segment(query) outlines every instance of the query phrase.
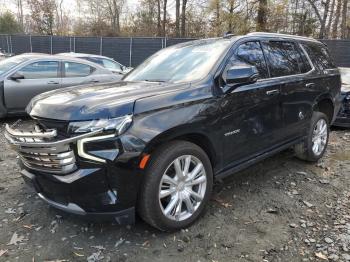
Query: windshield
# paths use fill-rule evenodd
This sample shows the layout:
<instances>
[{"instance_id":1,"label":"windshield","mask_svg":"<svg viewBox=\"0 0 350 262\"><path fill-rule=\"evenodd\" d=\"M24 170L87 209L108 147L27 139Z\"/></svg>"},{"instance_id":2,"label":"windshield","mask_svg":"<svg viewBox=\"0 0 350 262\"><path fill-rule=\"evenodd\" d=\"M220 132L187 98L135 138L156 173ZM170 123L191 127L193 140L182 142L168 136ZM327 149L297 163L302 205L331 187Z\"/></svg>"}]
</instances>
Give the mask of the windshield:
<instances>
[{"instance_id":1,"label":"windshield","mask_svg":"<svg viewBox=\"0 0 350 262\"><path fill-rule=\"evenodd\" d=\"M226 39L220 40L203 40L193 44L182 46L175 46L163 49L152 56L140 65L122 80L129 81L174 82L172 83L188 82L201 79L208 75L208 74L219 58L228 48L231 42L230 40Z\"/></svg>"},{"instance_id":2,"label":"windshield","mask_svg":"<svg viewBox=\"0 0 350 262\"><path fill-rule=\"evenodd\" d=\"M15 56L15 57L5 59L0 61L0 75L4 74L5 73L16 66L25 61L29 59L28 57L19 56Z\"/></svg>"}]
</instances>

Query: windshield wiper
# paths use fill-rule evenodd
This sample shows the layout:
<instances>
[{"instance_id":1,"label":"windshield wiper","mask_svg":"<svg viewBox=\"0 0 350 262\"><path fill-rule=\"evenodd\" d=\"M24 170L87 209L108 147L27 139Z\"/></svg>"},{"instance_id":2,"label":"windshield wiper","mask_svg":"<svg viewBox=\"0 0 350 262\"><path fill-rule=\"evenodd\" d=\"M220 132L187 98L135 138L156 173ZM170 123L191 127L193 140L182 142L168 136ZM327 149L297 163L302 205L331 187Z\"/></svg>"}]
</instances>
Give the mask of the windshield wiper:
<instances>
[{"instance_id":1,"label":"windshield wiper","mask_svg":"<svg viewBox=\"0 0 350 262\"><path fill-rule=\"evenodd\" d=\"M156 79L146 79L142 81L151 82L168 82L166 80Z\"/></svg>"}]
</instances>

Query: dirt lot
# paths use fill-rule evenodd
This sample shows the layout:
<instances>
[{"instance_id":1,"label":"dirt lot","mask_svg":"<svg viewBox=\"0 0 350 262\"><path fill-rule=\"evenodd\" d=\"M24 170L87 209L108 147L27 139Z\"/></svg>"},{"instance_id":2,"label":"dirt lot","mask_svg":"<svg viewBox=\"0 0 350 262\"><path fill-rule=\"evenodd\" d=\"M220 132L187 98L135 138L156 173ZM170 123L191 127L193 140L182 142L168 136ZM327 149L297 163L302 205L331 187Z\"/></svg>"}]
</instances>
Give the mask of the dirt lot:
<instances>
[{"instance_id":1,"label":"dirt lot","mask_svg":"<svg viewBox=\"0 0 350 262\"><path fill-rule=\"evenodd\" d=\"M19 174L16 155L5 143L3 135L3 122L1 122L0 147L0 261L164 261L344 261L350 261L350 131L334 129L326 156L317 165L302 162L294 158L291 149L216 184L213 198L203 218L191 227L178 233L161 233L138 220L135 226L123 227L109 223L91 223L75 217L61 213L47 206L23 182ZM16 119L7 119L9 123Z\"/></svg>"}]
</instances>

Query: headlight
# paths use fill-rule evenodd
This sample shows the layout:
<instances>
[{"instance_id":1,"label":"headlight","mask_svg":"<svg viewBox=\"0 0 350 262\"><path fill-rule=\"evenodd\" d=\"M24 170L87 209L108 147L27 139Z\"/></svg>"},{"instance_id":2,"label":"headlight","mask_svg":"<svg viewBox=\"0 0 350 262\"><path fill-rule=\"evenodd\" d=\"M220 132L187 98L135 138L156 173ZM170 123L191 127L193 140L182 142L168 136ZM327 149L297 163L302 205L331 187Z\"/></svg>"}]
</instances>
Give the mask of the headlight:
<instances>
[{"instance_id":1,"label":"headlight","mask_svg":"<svg viewBox=\"0 0 350 262\"><path fill-rule=\"evenodd\" d=\"M70 123L68 129L70 133L85 133L94 131L99 130L114 132L118 134L125 132L127 128L131 125L132 121L132 117L131 115L127 115L122 117L110 119L103 119L87 121L75 122Z\"/></svg>"}]
</instances>

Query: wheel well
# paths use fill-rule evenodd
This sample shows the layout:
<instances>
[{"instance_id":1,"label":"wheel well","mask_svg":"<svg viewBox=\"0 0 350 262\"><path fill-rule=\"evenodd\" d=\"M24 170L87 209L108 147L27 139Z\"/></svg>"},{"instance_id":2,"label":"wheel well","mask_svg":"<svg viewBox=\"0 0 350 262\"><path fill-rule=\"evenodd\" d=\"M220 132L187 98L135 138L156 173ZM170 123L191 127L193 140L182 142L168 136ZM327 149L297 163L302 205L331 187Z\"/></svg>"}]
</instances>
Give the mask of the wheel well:
<instances>
[{"instance_id":1,"label":"wheel well","mask_svg":"<svg viewBox=\"0 0 350 262\"><path fill-rule=\"evenodd\" d=\"M202 148L209 158L211 162L213 169L217 162L217 156L215 152L215 150L209 138L204 135L197 133L189 133L191 134L186 134L177 136L165 137L166 138L157 139L157 142L151 144L146 150L146 152L151 152L155 150L161 145L168 142L176 140L181 140L190 142L195 144L201 148Z\"/></svg>"},{"instance_id":2,"label":"wheel well","mask_svg":"<svg viewBox=\"0 0 350 262\"><path fill-rule=\"evenodd\" d=\"M327 116L329 121L331 122L333 120L334 112L334 107L332 101L329 99L323 99L316 104L314 108L314 111L318 111L323 113Z\"/></svg>"}]
</instances>

